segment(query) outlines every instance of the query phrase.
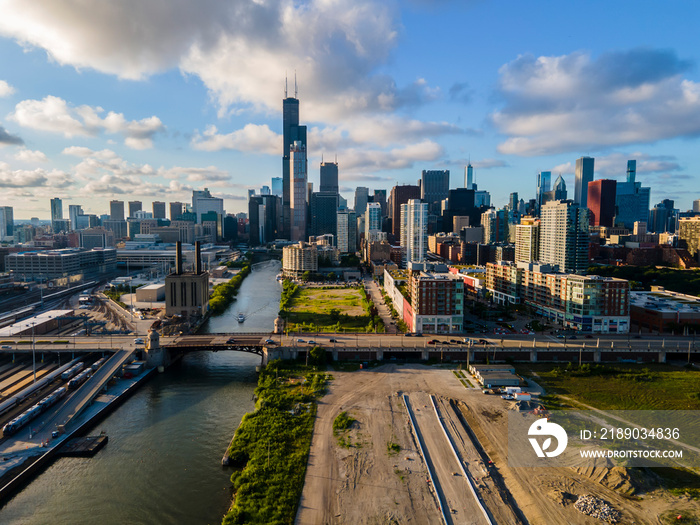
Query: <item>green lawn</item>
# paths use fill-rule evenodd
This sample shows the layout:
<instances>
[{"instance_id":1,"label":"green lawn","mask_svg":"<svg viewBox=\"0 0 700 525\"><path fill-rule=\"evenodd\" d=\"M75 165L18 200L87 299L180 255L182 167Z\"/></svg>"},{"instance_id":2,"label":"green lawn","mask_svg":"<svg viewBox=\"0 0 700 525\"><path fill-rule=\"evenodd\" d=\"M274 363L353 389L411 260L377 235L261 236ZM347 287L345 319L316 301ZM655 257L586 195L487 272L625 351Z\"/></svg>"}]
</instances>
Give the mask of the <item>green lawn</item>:
<instances>
[{"instance_id":1,"label":"green lawn","mask_svg":"<svg viewBox=\"0 0 700 525\"><path fill-rule=\"evenodd\" d=\"M516 365L516 372L530 377L546 389L549 394L565 395L597 408L613 410L700 410L700 369L685 369L660 364L644 365L630 364L600 365L591 367L589 372L577 371L575 366L568 372L566 366L549 363Z\"/></svg>"},{"instance_id":2,"label":"green lawn","mask_svg":"<svg viewBox=\"0 0 700 525\"><path fill-rule=\"evenodd\" d=\"M367 330L372 318L366 313L361 289L352 288L332 288L328 289L312 288L300 288L289 301L288 306L287 327L289 331L298 332L344 332L363 332Z\"/></svg>"}]
</instances>

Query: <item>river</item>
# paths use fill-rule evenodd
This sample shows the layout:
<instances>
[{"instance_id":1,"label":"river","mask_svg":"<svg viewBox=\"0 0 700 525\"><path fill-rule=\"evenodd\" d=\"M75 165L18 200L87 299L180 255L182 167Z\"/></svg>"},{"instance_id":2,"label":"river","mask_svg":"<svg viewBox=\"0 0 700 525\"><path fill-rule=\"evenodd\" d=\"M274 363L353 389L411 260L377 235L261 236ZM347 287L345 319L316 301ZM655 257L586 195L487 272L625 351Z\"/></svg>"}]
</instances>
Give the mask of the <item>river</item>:
<instances>
[{"instance_id":1,"label":"river","mask_svg":"<svg viewBox=\"0 0 700 525\"><path fill-rule=\"evenodd\" d=\"M104 524L219 524L230 503L230 470L221 467L220 461L243 415L254 407L252 398L256 383L255 367L261 362L257 355L235 352L197 352L185 356L181 362L150 380L112 414L96 426L93 433L105 430L110 439L108 445L93 458L61 458L0 509L0 524L41 524L68 525L97 523ZM281 287L275 279L280 264L271 263L253 271L242 284L237 299L222 316L210 320L205 330L211 332L254 331L271 331L278 309ZM235 319L240 311L246 315L246 322L238 324Z\"/></svg>"}]
</instances>

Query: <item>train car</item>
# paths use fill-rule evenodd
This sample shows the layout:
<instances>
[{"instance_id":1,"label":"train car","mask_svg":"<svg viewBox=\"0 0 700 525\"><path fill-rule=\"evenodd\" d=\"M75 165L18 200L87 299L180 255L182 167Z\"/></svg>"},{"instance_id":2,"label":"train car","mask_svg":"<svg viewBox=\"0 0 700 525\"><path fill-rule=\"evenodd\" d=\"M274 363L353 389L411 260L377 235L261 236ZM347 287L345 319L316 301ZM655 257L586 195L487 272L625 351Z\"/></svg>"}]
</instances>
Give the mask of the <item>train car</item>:
<instances>
[{"instance_id":1,"label":"train car","mask_svg":"<svg viewBox=\"0 0 700 525\"><path fill-rule=\"evenodd\" d=\"M68 389L75 389L87 380L92 374L92 369L86 369L68 382Z\"/></svg>"},{"instance_id":2,"label":"train car","mask_svg":"<svg viewBox=\"0 0 700 525\"><path fill-rule=\"evenodd\" d=\"M62 373L60 378L65 381L69 380L77 374L84 368L84 363L80 362L75 365Z\"/></svg>"},{"instance_id":3,"label":"train car","mask_svg":"<svg viewBox=\"0 0 700 525\"><path fill-rule=\"evenodd\" d=\"M97 371L107 359L108 358L104 357L102 358L101 358L90 366L93 371Z\"/></svg>"},{"instance_id":4,"label":"train car","mask_svg":"<svg viewBox=\"0 0 700 525\"><path fill-rule=\"evenodd\" d=\"M66 387L61 387L50 394L34 405L29 408L9 422L2 428L3 434L4 436L8 436L14 433L27 423L35 418L44 411L64 397L67 391Z\"/></svg>"}]
</instances>

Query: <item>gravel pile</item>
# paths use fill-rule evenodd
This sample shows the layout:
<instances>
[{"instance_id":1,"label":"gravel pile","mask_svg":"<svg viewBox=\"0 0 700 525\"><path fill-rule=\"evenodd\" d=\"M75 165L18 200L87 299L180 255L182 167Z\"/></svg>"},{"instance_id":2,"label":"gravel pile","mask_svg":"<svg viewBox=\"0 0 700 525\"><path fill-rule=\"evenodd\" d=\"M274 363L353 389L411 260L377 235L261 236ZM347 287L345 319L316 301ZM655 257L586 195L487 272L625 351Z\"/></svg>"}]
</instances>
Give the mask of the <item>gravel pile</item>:
<instances>
[{"instance_id":1,"label":"gravel pile","mask_svg":"<svg viewBox=\"0 0 700 525\"><path fill-rule=\"evenodd\" d=\"M621 517L620 513L603 500L595 497L587 493L586 495L580 496L574 505L576 509L585 514L608 523L618 523Z\"/></svg>"}]
</instances>

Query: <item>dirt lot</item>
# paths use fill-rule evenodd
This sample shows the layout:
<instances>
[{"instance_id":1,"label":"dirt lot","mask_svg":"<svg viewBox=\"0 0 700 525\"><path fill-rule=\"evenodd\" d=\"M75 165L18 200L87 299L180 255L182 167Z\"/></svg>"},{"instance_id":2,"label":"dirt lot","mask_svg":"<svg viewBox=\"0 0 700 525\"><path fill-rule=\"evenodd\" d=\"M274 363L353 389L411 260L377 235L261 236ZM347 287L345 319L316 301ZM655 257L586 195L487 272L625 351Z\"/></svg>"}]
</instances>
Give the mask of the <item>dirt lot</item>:
<instances>
[{"instance_id":1,"label":"dirt lot","mask_svg":"<svg viewBox=\"0 0 700 525\"><path fill-rule=\"evenodd\" d=\"M507 462L507 403L496 396L485 396L476 388L465 388L451 371L416 365L392 365L356 372L334 372L329 392L320 402L301 502L296 522L300 524L430 524L443 522L434 490L411 428L402 395L407 393L410 405L422 419L416 418L438 486L447 507L448 523L486 523L472 496L462 498L457 491L465 490L467 480L457 470L454 454L450 448L429 396L434 395L437 409L475 487L475 491L494 523L569 524L604 523L580 513L572 506L578 495L591 494L608 502L623 515L620 523L663 523L657 516L669 510L699 512L700 506L696 501L671 497L660 490L631 497L624 492L631 486L624 469L509 468ZM333 420L343 410L356 420L348 431L333 435ZM394 452L387 447L391 442L399 445L400 451Z\"/></svg>"}]
</instances>

